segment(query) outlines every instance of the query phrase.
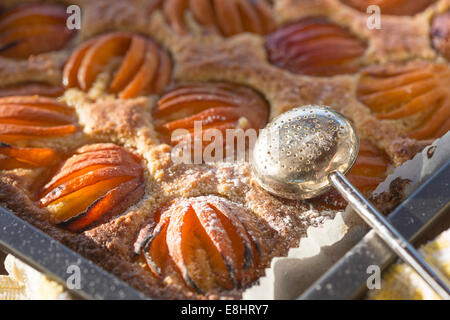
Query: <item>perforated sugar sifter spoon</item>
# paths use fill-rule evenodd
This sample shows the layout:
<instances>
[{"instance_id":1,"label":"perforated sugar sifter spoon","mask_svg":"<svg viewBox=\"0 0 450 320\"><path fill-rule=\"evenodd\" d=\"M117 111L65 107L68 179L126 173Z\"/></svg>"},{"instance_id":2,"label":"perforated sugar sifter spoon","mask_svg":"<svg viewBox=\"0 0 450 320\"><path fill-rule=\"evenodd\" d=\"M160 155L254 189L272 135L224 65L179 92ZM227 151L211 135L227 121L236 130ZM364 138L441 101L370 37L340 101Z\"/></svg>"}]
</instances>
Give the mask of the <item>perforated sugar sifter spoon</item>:
<instances>
[{"instance_id":1,"label":"perforated sugar sifter spoon","mask_svg":"<svg viewBox=\"0 0 450 320\"><path fill-rule=\"evenodd\" d=\"M369 226L390 246L392 250L414 269L430 286L436 293L444 299L450 300L450 290L443 276L431 267L413 247L344 176L350 170L356 159L359 147L359 141L351 124L344 116L333 110L324 106L310 105L290 110L274 119L260 134L255 144L251 161L254 175L261 187L273 194L284 198L295 199L308 199L319 195L331 187L334 186Z\"/></svg>"}]
</instances>

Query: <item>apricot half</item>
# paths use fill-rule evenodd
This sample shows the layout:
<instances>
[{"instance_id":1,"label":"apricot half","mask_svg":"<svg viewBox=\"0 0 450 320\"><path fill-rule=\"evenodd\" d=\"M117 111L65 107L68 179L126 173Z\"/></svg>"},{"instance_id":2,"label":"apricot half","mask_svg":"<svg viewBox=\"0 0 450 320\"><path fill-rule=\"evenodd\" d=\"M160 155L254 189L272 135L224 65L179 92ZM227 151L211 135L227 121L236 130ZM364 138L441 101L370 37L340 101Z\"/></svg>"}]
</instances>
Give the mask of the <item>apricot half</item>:
<instances>
[{"instance_id":1,"label":"apricot half","mask_svg":"<svg viewBox=\"0 0 450 320\"><path fill-rule=\"evenodd\" d=\"M135 34L123 32L117 32L100 36L84 43L75 50L65 65L63 72L63 83L66 88L78 88L86 92L91 88L100 73L109 72L111 76L111 80L108 86L108 93L116 94L121 98L126 99L148 94L160 94L171 79L172 63L166 51L161 48L150 38ZM110 66L114 67L112 71Z\"/></svg>"},{"instance_id":2,"label":"apricot half","mask_svg":"<svg viewBox=\"0 0 450 320\"><path fill-rule=\"evenodd\" d=\"M72 231L81 231L108 214L115 215L119 214L129 206L135 203L143 194L143 170L139 158L124 148L113 144L95 144L80 148L62 164L56 173L42 189L39 202L40 206L47 208L50 213L52 221Z\"/></svg>"},{"instance_id":3,"label":"apricot half","mask_svg":"<svg viewBox=\"0 0 450 320\"><path fill-rule=\"evenodd\" d=\"M186 11L190 12L197 23L212 32L216 32L225 36L230 36L245 32L250 32L258 34L265 34L273 30L275 24L270 5L267 0L205 0L195 1L189 0L167 0L163 2L163 11L169 23L176 32L180 34L185 34L188 30L185 19Z\"/></svg>"},{"instance_id":4,"label":"apricot half","mask_svg":"<svg viewBox=\"0 0 450 320\"><path fill-rule=\"evenodd\" d=\"M75 116L73 110L63 103L51 98L36 96L15 96L13 97L6 97L0 98L0 141L9 143L22 140L42 138L57 137L75 133L78 129Z\"/></svg>"},{"instance_id":5,"label":"apricot half","mask_svg":"<svg viewBox=\"0 0 450 320\"><path fill-rule=\"evenodd\" d=\"M156 225L148 231L147 239L142 248L145 257L152 272L158 277L166 276L170 266L176 269L187 285L199 293L203 293L213 289L231 289L244 286L254 279L254 273L259 264L261 252L261 245L260 240L262 236L258 230L250 229L241 221L247 213L242 207L221 197L213 196L204 196L188 199L181 198L175 200L167 207L155 214Z\"/></svg>"},{"instance_id":6,"label":"apricot half","mask_svg":"<svg viewBox=\"0 0 450 320\"><path fill-rule=\"evenodd\" d=\"M324 18L318 17L306 18L283 26L266 36L266 47L270 62L279 67L295 73L317 76L331 76L339 74L351 73L356 72L359 68L358 60L362 57L366 49L366 44L361 40L356 37L347 29L333 23Z\"/></svg>"},{"instance_id":7,"label":"apricot half","mask_svg":"<svg viewBox=\"0 0 450 320\"><path fill-rule=\"evenodd\" d=\"M159 100L153 111L156 129L161 135L165 141L174 145L182 141L188 141L192 142L197 138L201 139L208 134L208 130L215 129L223 133L225 143L226 129L253 129L258 130L266 125L269 114L269 105L259 94L247 87L226 83L206 83L196 82L178 85ZM195 124L200 123L203 137L195 137ZM185 134L176 135L177 129L185 129ZM204 140L203 147L208 143Z\"/></svg>"},{"instance_id":8,"label":"apricot half","mask_svg":"<svg viewBox=\"0 0 450 320\"><path fill-rule=\"evenodd\" d=\"M450 69L446 64L428 63L419 63L408 66L394 66L376 67L363 72L357 90L359 100L367 106L382 120L400 120L418 114L426 115L419 125L407 134L409 137L420 140L425 140L438 138L450 130Z\"/></svg>"},{"instance_id":9,"label":"apricot half","mask_svg":"<svg viewBox=\"0 0 450 320\"><path fill-rule=\"evenodd\" d=\"M25 59L32 55L62 49L75 34L75 30L69 30L66 26L67 15L64 6L49 4L29 4L14 8L0 15L0 55L8 58L19 59Z\"/></svg>"}]
</instances>

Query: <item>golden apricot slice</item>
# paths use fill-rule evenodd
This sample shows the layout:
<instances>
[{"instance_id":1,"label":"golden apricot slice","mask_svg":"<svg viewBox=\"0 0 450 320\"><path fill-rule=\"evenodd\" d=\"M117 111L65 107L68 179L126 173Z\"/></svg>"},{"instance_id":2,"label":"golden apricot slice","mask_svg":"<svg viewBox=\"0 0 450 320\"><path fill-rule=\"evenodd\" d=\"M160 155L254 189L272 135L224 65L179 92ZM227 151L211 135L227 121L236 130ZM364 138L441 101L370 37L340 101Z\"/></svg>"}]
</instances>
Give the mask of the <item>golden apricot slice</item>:
<instances>
[{"instance_id":1,"label":"golden apricot slice","mask_svg":"<svg viewBox=\"0 0 450 320\"><path fill-rule=\"evenodd\" d=\"M446 59L450 61L450 11L446 11L448 12L436 16L433 22L431 30L432 41L434 46Z\"/></svg>"},{"instance_id":2,"label":"golden apricot slice","mask_svg":"<svg viewBox=\"0 0 450 320\"><path fill-rule=\"evenodd\" d=\"M209 31L218 33L224 36L232 36L239 33L248 32L259 34L265 34L273 30L275 25L274 18L268 1L264 0L237 0L233 1L227 0L167 0L163 2L163 10L167 20L174 30L180 34L184 34L188 32L185 19L187 10L192 14L196 22Z\"/></svg>"},{"instance_id":3,"label":"golden apricot slice","mask_svg":"<svg viewBox=\"0 0 450 320\"><path fill-rule=\"evenodd\" d=\"M82 62L87 52L95 42L95 39L90 39L92 40L87 41L81 45L75 50L67 61L63 70L63 85L68 88L78 87L78 72Z\"/></svg>"},{"instance_id":4,"label":"golden apricot slice","mask_svg":"<svg viewBox=\"0 0 450 320\"><path fill-rule=\"evenodd\" d=\"M294 73L311 75L316 76L331 76L341 74L356 72L359 68L359 59L364 55L366 48L366 44L361 40L355 37L350 31L323 18L317 17L312 18L306 18L283 26L266 36L266 47L270 62L279 67Z\"/></svg>"},{"instance_id":5,"label":"golden apricot slice","mask_svg":"<svg viewBox=\"0 0 450 320\"><path fill-rule=\"evenodd\" d=\"M387 176L387 172L389 168L390 162L386 154L379 149L367 140L363 139L360 142L360 147L358 155L354 165L347 175L347 178L352 182L354 186L366 196L370 196L379 184L384 181ZM346 207L347 203L337 191L333 189L325 194L314 199L313 202L324 206L331 209L342 209Z\"/></svg>"},{"instance_id":6,"label":"golden apricot slice","mask_svg":"<svg viewBox=\"0 0 450 320\"><path fill-rule=\"evenodd\" d=\"M96 81L99 74L105 72L110 72L111 80L107 88L108 92L115 94L124 99L133 98L140 95L157 94L161 93L170 81L172 71L171 60L166 51L161 48L150 38L135 34L124 32L117 32L100 36L84 43L76 49L66 63L63 72L63 83L66 88L78 88L84 91L88 91Z\"/></svg>"},{"instance_id":7,"label":"golden apricot slice","mask_svg":"<svg viewBox=\"0 0 450 320\"><path fill-rule=\"evenodd\" d=\"M367 9L370 5L376 5L380 8L381 14L392 15L414 15L421 12L427 8L431 4L436 2L436 0L375 0L340 0L347 5L366 13Z\"/></svg>"},{"instance_id":8,"label":"golden apricot slice","mask_svg":"<svg viewBox=\"0 0 450 320\"><path fill-rule=\"evenodd\" d=\"M116 33L110 35L104 36L99 39L87 50L84 58L81 63L78 73L78 82L82 90L86 90L90 88L97 76L113 58L124 55L130 43L130 38L128 34Z\"/></svg>"},{"instance_id":9,"label":"golden apricot slice","mask_svg":"<svg viewBox=\"0 0 450 320\"><path fill-rule=\"evenodd\" d=\"M188 286L199 293L203 293L216 288L228 290L244 286L254 280L254 272L258 266L261 256L261 244L257 235L261 232L253 229L249 231L249 227L241 221L247 214L246 210L231 201L215 196L204 196L187 199L176 199L168 206L155 215L156 225L148 230L148 235L141 248L152 272L158 277L162 277L172 270L168 266L175 268Z\"/></svg>"},{"instance_id":10,"label":"golden apricot slice","mask_svg":"<svg viewBox=\"0 0 450 320\"><path fill-rule=\"evenodd\" d=\"M266 125L268 118L269 106L265 100L257 93L247 87L226 83L205 83L198 82L194 83L182 84L170 91L160 99L153 111L153 115L155 122L155 127L165 141L174 145L181 141L193 141L195 125L197 121L201 124L204 136L210 128L220 130L224 133L226 129L253 129L258 130ZM175 136L176 129L184 129L189 133L179 136ZM241 127L242 122L246 123L245 127Z\"/></svg>"},{"instance_id":11,"label":"golden apricot slice","mask_svg":"<svg viewBox=\"0 0 450 320\"><path fill-rule=\"evenodd\" d=\"M423 121L415 128L407 133L409 137L420 140L425 140L438 138L450 130L448 120L450 116L450 69L447 65L434 63L421 63L406 67L377 67L363 72L357 90L359 100L371 109L379 119L392 120L399 120L419 114L425 115Z\"/></svg>"},{"instance_id":12,"label":"golden apricot slice","mask_svg":"<svg viewBox=\"0 0 450 320\"><path fill-rule=\"evenodd\" d=\"M54 99L45 97L35 96L15 96L13 97L6 97L0 98L0 141L9 143L20 140L43 138L50 138L59 137L75 133L78 129L75 116L73 110L64 104Z\"/></svg>"},{"instance_id":13,"label":"golden apricot slice","mask_svg":"<svg viewBox=\"0 0 450 320\"><path fill-rule=\"evenodd\" d=\"M0 55L6 57L16 59L25 59L32 55L58 50L62 49L75 34L75 30L69 30L66 26L67 15L63 6L46 4L32 4L17 7L0 15Z\"/></svg>"},{"instance_id":14,"label":"golden apricot slice","mask_svg":"<svg viewBox=\"0 0 450 320\"><path fill-rule=\"evenodd\" d=\"M51 216L52 221L71 231L81 231L108 214L115 215L122 213L127 207L134 204L143 195L143 170L139 158L122 147L112 144L96 144L80 148L62 164L56 173L42 189L39 202L40 206L47 208Z\"/></svg>"},{"instance_id":15,"label":"golden apricot slice","mask_svg":"<svg viewBox=\"0 0 450 320\"><path fill-rule=\"evenodd\" d=\"M147 51L144 58L141 66L132 79L124 89L120 92L119 97L125 99L134 97L139 95L151 86L152 79L154 79L158 69L159 61L159 55L157 49L155 45L149 43L147 46Z\"/></svg>"},{"instance_id":16,"label":"golden apricot slice","mask_svg":"<svg viewBox=\"0 0 450 320\"><path fill-rule=\"evenodd\" d=\"M4 143L0 143L0 170L8 170L20 168L37 168L46 166L47 167L52 165L58 161L59 157L57 153L53 150L48 148L21 148L12 146Z\"/></svg>"},{"instance_id":17,"label":"golden apricot slice","mask_svg":"<svg viewBox=\"0 0 450 320\"><path fill-rule=\"evenodd\" d=\"M146 40L142 37L138 36L132 36L130 47L123 60L110 86L110 92L116 93L120 91L130 82L132 77L136 74L145 57L145 52L147 48L147 44ZM157 58L152 57L155 62L155 65L157 65Z\"/></svg>"}]
</instances>

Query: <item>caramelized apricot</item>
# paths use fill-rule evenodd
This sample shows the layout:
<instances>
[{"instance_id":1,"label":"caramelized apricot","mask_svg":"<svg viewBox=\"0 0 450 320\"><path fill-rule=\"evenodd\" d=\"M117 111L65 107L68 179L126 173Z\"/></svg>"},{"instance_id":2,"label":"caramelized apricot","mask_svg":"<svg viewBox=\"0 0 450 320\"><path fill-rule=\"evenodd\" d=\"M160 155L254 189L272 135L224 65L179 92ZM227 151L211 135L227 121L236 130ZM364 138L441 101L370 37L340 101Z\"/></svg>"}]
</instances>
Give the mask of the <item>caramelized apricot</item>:
<instances>
[{"instance_id":1,"label":"caramelized apricot","mask_svg":"<svg viewBox=\"0 0 450 320\"><path fill-rule=\"evenodd\" d=\"M357 90L358 98L375 113L379 119L395 120L409 117L418 114L427 115L418 126L408 133L409 137L420 140L435 139L446 133L450 128L450 69L447 65L432 63L421 63L413 66L392 68L386 67L376 68L367 71L362 74Z\"/></svg>"},{"instance_id":2,"label":"caramelized apricot","mask_svg":"<svg viewBox=\"0 0 450 320\"><path fill-rule=\"evenodd\" d=\"M163 2L163 11L169 23L176 32L180 34L186 34L188 29L185 19L186 11L190 11L196 22L211 32L219 33L224 36L232 36L239 33L248 32L259 34L265 34L273 30L275 25L273 15L269 3L265 0L200 0L196 1L190 0L167 0Z\"/></svg>"},{"instance_id":3,"label":"caramelized apricot","mask_svg":"<svg viewBox=\"0 0 450 320\"><path fill-rule=\"evenodd\" d=\"M5 57L17 59L26 59L31 55L35 55L46 52L62 49L75 34L75 30L69 30L66 26L67 15L63 6L47 4L31 4L21 6L6 12L0 16L0 55Z\"/></svg>"},{"instance_id":4,"label":"caramelized apricot","mask_svg":"<svg viewBox=\"0 0 450 320\"><path fill-rule=\"evenodd\" d=\"M52 221L72 231L81 231L108 214L120 214L127 206L132 205L140 198L143 192L143 170L139 158L122 147L112 144L95 144L78 149L73 156L66 160L47 184L42 189L39 202L40 206L47 208L51 216Z\"/></svg>"},{"instance_id":5,"label":"caramelized apricot","mask_svg":"<svg viewBox=\"0 0 450 320\"><path fill-rule=\"evenodd\" d=\"M171 266L177 270L188 286L200 293L206 292L213 289L231 289L244 286L254 279L254 271L260 260L260 245L257 230L248 231L246 225L240 220L248 213L241 207L223 198L212 196L175 200L156 215L156 225L148 230L148 236L142 248L150 269L158 277L164 276Z\"/></svg>"},{"instance_id":6,"label":"caramelized apricot","mask_svg":"<svg viewBox=\"0 0 450 320\"><path fill-rule=\"evenodd\" d=\"M375 5L380 6L381 14L392 15L414 15L423 11L430 5L437 0L413 0L415 1L407 0L340 0L347 5L366 13L367 9L370 5Z\"/></svg>"},{"instance_id":7,"label":"caramelized apricot","mask_svg":"<svg viewBox=\"0 0 450 320\"><path fill-rule=\"evenodd\" d=\"M308 18L282 26L266 37L266 47L270 62L279 67L295 73L317 76L331 76L339 74L351 73L356 72L359 68L359 64L358 60L362 57L366 49L366 44L357 38L348 30L331 22L324 18L315 17L313 18Z\"/></svg>"},{"instance_id":8,"label":"caramelized apricot","mask_svg":"<svg viewBox=\"0 0 450 320\"><path fill-rule=\"evenodd\" d=\"M4 143L0 143L0 170L9 170L19 168L36 168L53 165L60 158L54 150L47 148L21 148L12 146Z\"/></svg>"},{"instance_id":9,"label":"caramelized apricot","mask_svg":"<svg viewBox=\"0 0 450 320\"><path fill-rule=\"evenodd\" d=\"M75 133L78 129L73 111L65 104L51 98L35 96L18 96L14 97L8 97L0 98L0 141L9 143L20 140L32 139L48 137L60 137L66 135Z\"/></svg>"},{"instance_id":10,"label":"caramelized apricot","mask_svg":"<svg viewBox=\"0 0 450 320\"><path fill-rule=\"evenodd\" d=\"M432 40L434 46L446 59L450 61L450 11L439 15L434 19L431 30Z\"/></svg>"},{"instance_id":11,"label":"caramelized apricot","mask_svg":"<svg viewBox=\"0 0 450 320\"><path fill-rule=\"evenodd\" d=\"M64 67L63 76L63 83L66 88L78 88L87 92L92 86L100 73L108 72L112 75L108 88L109 93L117 94L121 98L125 99L148 94L161 93L170 80L172 69L171 61L167 53L162 49L151 39L140 35L122 32L118 32L97 37L86 42L74 51ZM110 70L115 67L113 71Z\"/></svg>"},{"instance_id":12,"label":"caramelized apricot","mask_svg":"<svg viewBox=\"0 0 450 320\"><path fill-rule=\"evenodd\" d=\"M203 136L207 135L209 129L216 129L222 131L224 138L226 129L259 129L265 126L268 119L269 107L265 100L251 89L228 83L202 83L198 82L178 86L160 99L153 111L156 129L162 136L165 141L174 144L184 141L194 141L195 122L201 122ZM175 136L176 129L184 129L190 132L184 135Z\"/></svg>"}]
</instances>

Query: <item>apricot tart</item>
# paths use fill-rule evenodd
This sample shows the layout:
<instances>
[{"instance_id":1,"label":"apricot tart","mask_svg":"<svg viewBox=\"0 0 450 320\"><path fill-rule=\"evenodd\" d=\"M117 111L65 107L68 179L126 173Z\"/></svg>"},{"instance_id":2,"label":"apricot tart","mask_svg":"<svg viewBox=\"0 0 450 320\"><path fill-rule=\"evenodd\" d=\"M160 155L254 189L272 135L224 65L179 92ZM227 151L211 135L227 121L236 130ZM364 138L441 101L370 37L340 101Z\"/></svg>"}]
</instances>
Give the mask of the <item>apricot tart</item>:
<instances>
[{"instance_id":1,"label":"apricot tart","mask_svg":"<svg viewBox=\"0 0 450 320\"><path fill-rule=\"evenodd\" d=\"M346 209L347 203L333 190L309 201L293 201L272 196L258 186L246 158L231 158L214 148L213 161L176 161L178 145L191 146L200 139L202 155L207 155L211 143L222 141L224 150L234 150L237 133L244 132L245 155L249 155L249 133L257 134L268 122L289 109L303 105L327 105L339 111L353 123L360 139L360 152L348 178L386 214L402 201L406 182L402 181L380 196L373 192L393 170L450 129L449 1L445 0L278 0L213 0L75 1L82 11L81 30L67 30L67 0L36 1L9 0L0 4L0 204L150 297L160 299L238 299L263 276L274 258L286 256L290 249L305 245L308 228L317 227ZM368 5L379 5L382 29L369 29L367 10ZM346 219L352 231L356 219Z\"/></svg>"}]
</instances>

